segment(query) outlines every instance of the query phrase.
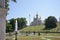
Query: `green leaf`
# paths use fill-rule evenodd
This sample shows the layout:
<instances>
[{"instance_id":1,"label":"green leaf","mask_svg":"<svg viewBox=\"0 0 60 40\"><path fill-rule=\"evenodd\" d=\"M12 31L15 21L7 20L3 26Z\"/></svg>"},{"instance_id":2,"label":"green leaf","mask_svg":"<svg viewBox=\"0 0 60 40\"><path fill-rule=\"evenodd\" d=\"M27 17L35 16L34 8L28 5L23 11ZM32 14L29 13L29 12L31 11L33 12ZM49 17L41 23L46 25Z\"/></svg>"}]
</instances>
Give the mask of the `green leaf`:
<instances>
[{"instance_id":1,"label":"green leaf","mask_svg":"<svg viewBox=\"0 0 60 40\"><path fill-rule=\"evenodd\" d=\"M14 2L16 2L16 0L11 0Z\"/></svg>"}]
</instances>

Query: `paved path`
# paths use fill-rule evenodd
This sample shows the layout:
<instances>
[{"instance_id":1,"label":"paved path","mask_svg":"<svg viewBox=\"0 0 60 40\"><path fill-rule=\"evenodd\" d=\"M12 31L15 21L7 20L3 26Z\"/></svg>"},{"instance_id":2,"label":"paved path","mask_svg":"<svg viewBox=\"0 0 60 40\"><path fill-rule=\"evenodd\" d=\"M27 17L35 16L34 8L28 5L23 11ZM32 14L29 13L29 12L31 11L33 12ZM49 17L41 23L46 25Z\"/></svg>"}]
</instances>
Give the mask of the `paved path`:
<instances>
[{"instance_id":1,"label":"paved path","mask_svg":"<svg viewBox=\"0 0 60 40\"><path fill-rule=\"evenodd\" d=\"M60 36L46 36L44 37L51 38L60 38Z\"/></svg>"},{"instance_id":2,"label":"paved path","mask_svg":"<svg viewBox=\"0 0 60 40\"><path fill-rule=\"evenodd\" d=\"M48 40L52 40L47 38L45 38L47 37L42 37L42 39Z\"/></svg>"}]
</instances>

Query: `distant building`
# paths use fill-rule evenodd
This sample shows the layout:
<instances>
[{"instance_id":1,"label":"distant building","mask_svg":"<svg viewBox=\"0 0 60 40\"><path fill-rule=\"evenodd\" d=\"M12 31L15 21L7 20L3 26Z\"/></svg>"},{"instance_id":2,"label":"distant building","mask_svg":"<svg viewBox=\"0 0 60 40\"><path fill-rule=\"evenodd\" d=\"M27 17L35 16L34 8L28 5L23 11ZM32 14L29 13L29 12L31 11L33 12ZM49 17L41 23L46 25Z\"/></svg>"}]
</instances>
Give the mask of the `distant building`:
<instances>
[{"instance_id":1,"label":"distant building","mask_svg":"<svg viewBox=\"0 0 60 40\"><path fill-rule=\"evenodd\" d=\"M42 24L41 17L39 17L38 12L35 17L34 16L33 20L30 25L32 26L41 25Z\"/></svg>"}]
</instances>

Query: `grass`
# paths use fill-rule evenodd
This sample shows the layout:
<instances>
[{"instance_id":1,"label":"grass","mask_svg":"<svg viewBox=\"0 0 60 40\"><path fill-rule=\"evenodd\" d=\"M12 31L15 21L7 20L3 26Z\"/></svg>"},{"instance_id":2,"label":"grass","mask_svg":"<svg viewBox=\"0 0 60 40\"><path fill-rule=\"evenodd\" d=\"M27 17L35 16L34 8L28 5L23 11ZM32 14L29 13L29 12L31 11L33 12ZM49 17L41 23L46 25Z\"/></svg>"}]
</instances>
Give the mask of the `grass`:
<instances>
[{"instance_id":1,"label":"grass","mask_svg":"<svg viewBox=\"0 0 60 40\"><path fill-rule=\"evenodd\" d=\"M55 36L57 36L55 35L49 34L49 35L42 33L44 34L42 34L39 36L20 36L16 37L19 39L17 40L45 40L49 39L54 40L60 40L60 38L48 37L44 37L47 36L52 36L50 35ZM11 36L6 38L9 40L15 40L13 38L15 37ZM56 34L58 35L60 34Z\"/></svg>"},{"instance_id":2,"label":"grass","mask_svg":"<svg viewBox=\"0 0 60 40\"><path fill-rule=\"evenodd\" d=\"M38 36L21 36L17 39L24 40L43 40Z\"/></svg>"},{"instance_id":3,"label":"grass","mask_svg":"<svg viewBox=\"0 0 60 40\"><path fill-rule=\"evenodd\" d=\"M6 40L13 40L14 37L12 36L8 36L7 35Z\"/></svg>"},{"instance_id":4,"label":"grass","mask_svg":"<svg viewBox=\"0 0 60 40\"><path fill-rule=\"evenodd\" d=\"M47 37L48 39L55 40L60 40L60 38L59 38Z\"/></svg>"},{"instance_id":5,"label":"grass","mask_svg":"<svg viewBox=\"0 0 60 40\"><path fill-rule=\"evenodd\" d=\"M60 38L48 37L45 36L60 36L60 33L41 33L41 35L39 36L34 35L36 36L21 36L21 35L17 37L18 39L19 40L51 40L49 39L54 40L60 40ZM43 25L39 25L41 26L33 26L27 27L21 30L22 31L26 31L24 32L29 31L36 31L34 32L42 31L46 31L48 30L43 30L45 26ZM60 24L57 24L59 25L55 28L47 31L55 32L53 31L56 31L56 29L60 29ZM12 38L16 38L13 36L9 36L11 37L7 36L6 39L9 40L15 40Z\"/></svg>"},{"instance_id":6,"label":"grass","mask_svg":"<svg viewBox=\"0 0 60 40\"><path fill-rule=\"evenodd\" d=\"M46 27L44 25L36 26L30 26L22 29L21 31L25 31L23 32L29 31L33 31L37 32L41 31L39 32L44 31L42 32L47 31L54 32L58 29L60 29L60 24L57 24L57 27L53 29L49 30L42 30Z\"/></svg>"},{"instance_id":7,"label":"grass","mask_svg":"<svg viewBox=\"0 0 60 40\"><path fill-rule=\"evenodd\" d=\"M27 27L21 30L24 31L41 31L44 27L44 25L39 25L41 26L33 26Z\"/></svg>"}]
</instances>

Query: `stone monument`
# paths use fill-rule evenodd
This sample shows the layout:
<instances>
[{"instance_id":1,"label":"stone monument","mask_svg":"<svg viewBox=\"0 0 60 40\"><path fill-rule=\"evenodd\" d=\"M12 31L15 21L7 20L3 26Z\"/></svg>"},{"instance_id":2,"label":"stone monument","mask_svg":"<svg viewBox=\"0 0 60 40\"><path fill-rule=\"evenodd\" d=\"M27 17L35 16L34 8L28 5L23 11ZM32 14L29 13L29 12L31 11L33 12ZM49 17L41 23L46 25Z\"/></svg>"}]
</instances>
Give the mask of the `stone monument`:
<instances>
[{"instance_id":1,"label":"stone monument","mask_svg":"<svg viewBox=\"0 0 60 40\"><path fill-rule=\"evenodd\" d=\"M6 37L5 33L6 29L6 16L7 10L5 8L5 0L0 0L0 40L6 40L6 38L4 37Z\"/></svg>"}]
</instances>

